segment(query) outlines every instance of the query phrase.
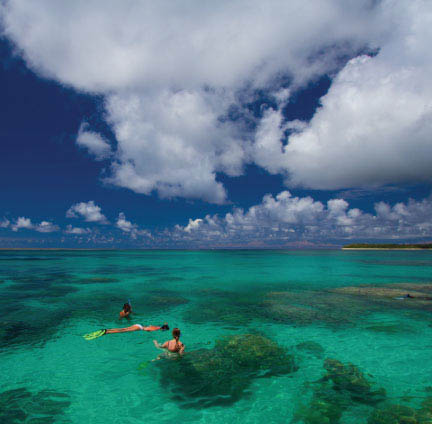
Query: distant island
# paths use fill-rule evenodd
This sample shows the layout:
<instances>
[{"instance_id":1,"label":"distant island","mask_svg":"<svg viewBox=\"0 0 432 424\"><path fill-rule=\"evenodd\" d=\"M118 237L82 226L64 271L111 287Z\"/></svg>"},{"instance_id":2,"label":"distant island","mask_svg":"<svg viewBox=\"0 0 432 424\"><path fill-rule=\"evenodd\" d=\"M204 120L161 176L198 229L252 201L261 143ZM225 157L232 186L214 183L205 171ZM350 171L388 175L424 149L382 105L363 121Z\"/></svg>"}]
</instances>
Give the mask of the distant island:
<instances>
[{"instance_id":1,"label":"distant island","mask_svg":"<svg viewBox=\"0 0 432 424\"><path fill-rule=\"evenodd\" d=\"M352 244L346 245L341 248L344 250L377 250L381 249L388 250L392 249L417 250L425 250L432 249L432 243L412 244L400 244L386 243L382 244L366 243L354 243Z\"/></svg>"}]
</instances>

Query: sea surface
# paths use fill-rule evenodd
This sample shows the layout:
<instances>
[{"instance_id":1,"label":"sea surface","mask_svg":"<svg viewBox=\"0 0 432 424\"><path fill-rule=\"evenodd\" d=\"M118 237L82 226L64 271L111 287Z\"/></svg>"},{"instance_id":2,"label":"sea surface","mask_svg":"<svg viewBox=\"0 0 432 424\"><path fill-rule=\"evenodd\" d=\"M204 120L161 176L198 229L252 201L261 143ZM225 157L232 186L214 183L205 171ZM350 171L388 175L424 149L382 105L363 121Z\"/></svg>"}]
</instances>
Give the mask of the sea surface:
<instances>
[{"instance_id":1,"label":"sea surface","mask_svg":"<svg viewBox=\"0 0 432 424\"><path fill-rule=\"evenodd\" d=\"M432 251L306 251L212 250L208 251L0 251L0 376L0 419L1 423L207 423L373 423L393 405L407 406L405 414L427 413L424 405L432 398L432 300L403 299L378 291L384 288L416 293L432 291ZM160 353L151 340L168 341L171 332L135 332L106 335L88 342L82 336L98 329L126 327L135 323L159 325L165 323L180 328L187 353L183 358L164 358L153 361ZM119 319L119 311L129 298L134 312L130 321ZM367 294L356 295L340 289L353 286L367 288Z\"/></svg>"}]
</instances>

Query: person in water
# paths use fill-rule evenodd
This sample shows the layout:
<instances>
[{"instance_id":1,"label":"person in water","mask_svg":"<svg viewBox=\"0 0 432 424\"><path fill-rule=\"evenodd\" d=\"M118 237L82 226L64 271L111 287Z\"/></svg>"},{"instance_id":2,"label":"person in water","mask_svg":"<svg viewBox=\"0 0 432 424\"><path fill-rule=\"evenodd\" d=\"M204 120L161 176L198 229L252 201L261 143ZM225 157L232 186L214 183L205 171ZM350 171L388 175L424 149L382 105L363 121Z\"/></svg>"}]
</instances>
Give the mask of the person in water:
<instances>
[{"instance_id":1,"label":"person in water","mask_svg":"<svg viewBox=\"0 0 432 424\"><path fill-rule=\"evenodd\" d=\"M123 306L123 309L120 311L119 316L120 314L120 319L125 318L130 319L130 315L132 314L132 309L130 304L129 303L125 303Z\"/></svg>"},{"instance_id":2,"label":"person in water","mask_svg":"<svg viewBox=\"0 0 432 424\"><path fill-rule=\"evenodd\" d=\"M149 332L158 330L165 331L169 330L169 327L167 323L165 323L161 326L153 326L155 325L145 326L145 327L140 324L135 324L129 327L123 328L105 329L105 334L122 333L126 332L141 331L145 331Z\"/></svg>"},{"instance_id":3,"label":"person in water","mask_svg":"<svg viewBox=\"0 0 432 424\"><path fill-rule=\"evenodd\" d=\"M180 337L181 333L179 328L174 328L172 331L173 339L168 341L167 341L161 345L155 340L153 340L153 342L156 348L162 349L166 349L168 352L173 353L178 353L179 355L183 355L185 349L185 345L181 342L180 341Z\"/></svg>"}]
</instances>

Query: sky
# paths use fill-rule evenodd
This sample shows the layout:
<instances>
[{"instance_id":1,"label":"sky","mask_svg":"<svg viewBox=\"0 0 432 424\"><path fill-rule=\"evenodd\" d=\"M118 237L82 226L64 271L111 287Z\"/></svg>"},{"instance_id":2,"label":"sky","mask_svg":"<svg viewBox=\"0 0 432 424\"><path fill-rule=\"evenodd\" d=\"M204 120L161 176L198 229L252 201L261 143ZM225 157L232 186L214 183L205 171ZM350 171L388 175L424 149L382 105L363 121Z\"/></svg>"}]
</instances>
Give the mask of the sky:
<instances>
[{"instance_id":1,"label":"sky","mask_svg":"<svg viewBox=\"0 0 432 424\"><path fill-rule=\"evenodd\" d=\"M309 248L335 247L354 242L430 242L432 238L432 53L432 3L427 0L290 0L151 1L81 0L62 2L55 0L0 0L0 247L129 248Z\"/></svg>"}]
</instances>

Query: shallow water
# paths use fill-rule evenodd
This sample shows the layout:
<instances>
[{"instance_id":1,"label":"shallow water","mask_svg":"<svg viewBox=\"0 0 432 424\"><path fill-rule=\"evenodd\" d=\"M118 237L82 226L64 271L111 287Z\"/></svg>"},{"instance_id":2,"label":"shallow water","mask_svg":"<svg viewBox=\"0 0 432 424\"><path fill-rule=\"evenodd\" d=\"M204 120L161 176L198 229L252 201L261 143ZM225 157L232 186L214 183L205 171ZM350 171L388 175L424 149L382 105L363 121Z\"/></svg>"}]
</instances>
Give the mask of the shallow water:
<instances>
[{"instance_id":1,"label":"shallow water","mask_svg":"<svg viewBox=\"0 0 432 424\"><path fill-rule=\"evenodd\" d=\"M375 408L388 402L418 408L423 400L432 395L430 350L432 346L432 301L419 304L404 300L346 296L332 290L346 286L369 285L384 286L396 283L426 284L432 282L432 254L427 251L0 251L0 301L2 308L0 335L0 367L2 379L0 398L0 422L144 423L177 421L203 423L255 423L324 422L310 417L312 397L322 392L345 396L342 414L328 422L365 423ZM298 369L288 373L264 377L255 373L244 374L233 380L216 367L209 374L222 385L240 384L234 397L214 388L206 394L194 391L193 381L186 374L184 386L171 384L169 370L164 372L164 361L151 362L158 354L151 340L165 341L170 334L137 332L109 335L90 341L81 336L98 329L126 326L136 323L159 325L164 322L180 329L188 352L214 348L216 340L228 335L259 334L275 341L293 356ZM385 388L385 399L370 402L365 394L354 397L350 387L341 389L319 381L326 373L324 362L328 358L355 365L373 389ZM118 320L118 311L129 298L135 312L130 322Z\"/></svg>"}]
</instances>

